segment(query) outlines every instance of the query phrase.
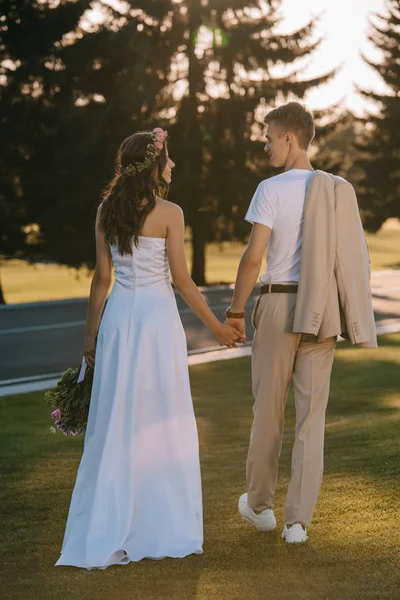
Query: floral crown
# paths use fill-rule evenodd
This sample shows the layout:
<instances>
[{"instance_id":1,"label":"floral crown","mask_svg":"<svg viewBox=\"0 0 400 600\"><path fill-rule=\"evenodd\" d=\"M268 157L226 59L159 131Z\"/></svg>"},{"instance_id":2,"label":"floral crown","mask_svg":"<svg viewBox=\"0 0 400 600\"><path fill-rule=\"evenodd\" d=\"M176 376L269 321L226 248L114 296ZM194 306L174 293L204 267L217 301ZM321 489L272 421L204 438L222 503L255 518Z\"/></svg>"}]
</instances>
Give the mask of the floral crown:
<instances>
[{"instance_id":1,"label":"floral crown","mask_svg":"<svg viewBox=\"0 0 400 600\"><path fill-rule=\"evenodd\" d=\"M164 143L168 136L167 132L160 127L156 127L151 133L151 142L149 142L146 148L144 161L140 162L138 161L127 165L125 168L121 169L121 174L127 176L133 176L151 166L159 156L164 146Z\"/></svg>"}]
</instances>

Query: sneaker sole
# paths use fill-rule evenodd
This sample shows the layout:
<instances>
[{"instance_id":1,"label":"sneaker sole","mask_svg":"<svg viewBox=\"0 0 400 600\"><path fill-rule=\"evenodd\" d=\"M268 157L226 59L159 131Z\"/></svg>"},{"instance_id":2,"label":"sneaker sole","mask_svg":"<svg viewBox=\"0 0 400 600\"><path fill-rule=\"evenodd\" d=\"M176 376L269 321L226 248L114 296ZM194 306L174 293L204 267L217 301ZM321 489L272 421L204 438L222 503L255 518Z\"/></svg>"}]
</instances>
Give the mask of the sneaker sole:
<instances>
[{"instance_id":1,"label":"sneaker sole","mask_svg":"<svg viewBox=\"0 0 400 600\"><path fill-rule=\"evenodd\" d=\"M276 525L277 524L266 527L260 527L257 525L250 519L240 513L242 518L252 525L258 530L264 532L272 531L272 530L276 529Z\"/></svg>"}]
</instances>

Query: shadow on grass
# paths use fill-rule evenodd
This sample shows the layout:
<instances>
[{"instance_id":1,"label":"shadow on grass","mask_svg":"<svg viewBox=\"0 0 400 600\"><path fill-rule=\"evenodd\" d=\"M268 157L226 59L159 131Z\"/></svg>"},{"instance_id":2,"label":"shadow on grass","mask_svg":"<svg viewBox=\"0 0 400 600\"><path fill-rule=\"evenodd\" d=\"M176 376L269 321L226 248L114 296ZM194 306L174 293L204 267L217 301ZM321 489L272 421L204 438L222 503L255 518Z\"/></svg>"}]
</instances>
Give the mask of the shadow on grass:
<instances>
[{"instance_id":1,"label":"shadow on grass","mask_svg":"<svg viewBox=\"0 0 400 600\"><path fill-rule=\"evenodd\" d=\"M399 499L399 451L400 398L399 394L400 336L380 337L380 350L361 350L339 343L333 374L327 420L325 478L308 545L291 548L280 541L280 528L283 523L283 506L290 469L290 457L295 423L292 393L287 401L286 426L276 498L276 508L279 530L263 536L237 517L237 501L245 486L245 462L252 417L250 362L248 358L198 366L191 369L192 390L199 427L204 495L205 554L180 560L146 561L111 567L104 571L92 571L54 566L60 551L70 499L83 446L83 438L65 438L59 434L42 439L50 416L41 394L1 399L1 500L4 532L0 565L4 572L1 598L16 600L24 598L83 600L87 598L102 599L169 600L298 599L397 598L398 542L395 537Z\"/></svg>"},{"instance_id":2,"label":"shadow on grass","mask_svg":"<svg viewBox=\"0 0 400 600\"><path fill-rule=\"evenodd\" d=\"M83 436L65 438L59 432L44 439L47 427L51 425L49 411L44 402L42 392L16 397L0 398L1 416L0 457L2 522L3 530L13 534L0 545L0 569L3 573L0 585L1 600L26 598L81 600L85 598L132 598L132 588L137 599L163 598L165 587L170 588L172 598L195 598L201 566L201 556L191 556L184 559L189 569L175 581L175 575L179 570L179 559L166 559L159 561L146 560L126 566L114 565L103 571L54 566L60 553L73 486L83 450Z\"/></svg>"}]
</instances>

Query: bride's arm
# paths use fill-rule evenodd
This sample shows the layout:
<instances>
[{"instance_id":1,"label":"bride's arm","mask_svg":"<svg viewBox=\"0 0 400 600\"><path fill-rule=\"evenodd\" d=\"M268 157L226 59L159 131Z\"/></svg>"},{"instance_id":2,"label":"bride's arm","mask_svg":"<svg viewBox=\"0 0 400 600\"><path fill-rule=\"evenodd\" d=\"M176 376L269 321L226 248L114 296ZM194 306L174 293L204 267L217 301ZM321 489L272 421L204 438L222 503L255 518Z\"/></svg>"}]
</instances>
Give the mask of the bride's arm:
<instances>
[{"instance_id":1,"label":"bride's arm","mask_svg":"<svg viewBox=\"0 0 400 600\"><path fill-rule=\"evenodd\" d=\"M202 321L205 325L216 337L221 345L225 344L229 347L236 347L235 342L240 336L240 332L234 328L229 330L224 329L224 325L220 322L208 306L200 292L190 276L187 267L184 246L184 219L182 209L176 205L171 205L169 212L169 216L167 226L167 250L171 273L174 284L180 294L188 305L193 311Z\"/></svg>"},{"instance_id":2,"label":"bride's arm","mask_svg":"<svg viewBox=\"0 0 400 600\"><path fill-rule=\"evenodd\" d=\"M112 261L109 247L105 240L104 235L100 228L100 222L101 204L97 212L95 229L96 243L96 265L91 284L87 316L85 335L84 352L85 360L90 366L94 366L96 339L97 333L100 323L102 313L112 279Z\"/></svg>"}]
</instances>

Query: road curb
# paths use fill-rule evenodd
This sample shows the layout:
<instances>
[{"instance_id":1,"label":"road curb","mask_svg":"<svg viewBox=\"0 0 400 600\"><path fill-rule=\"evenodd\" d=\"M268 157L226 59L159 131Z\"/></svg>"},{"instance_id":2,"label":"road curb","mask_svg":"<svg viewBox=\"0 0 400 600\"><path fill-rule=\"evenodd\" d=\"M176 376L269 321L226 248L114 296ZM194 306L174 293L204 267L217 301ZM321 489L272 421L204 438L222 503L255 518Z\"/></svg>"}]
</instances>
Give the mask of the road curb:
<instances>
[{"instance_id":1,"label":"road curb","mask_svg":"<svg viewBox=\"0 0 400 600\"><path fill-rule=\"evenodd\" d=\"M36 391L43 391L55 387L61 375L61 374L52 373L28 378L22 378L0 381L0 397L24 394ZM223 360L230 360L251 355L252 342L250 342L242 346L234 349L221 348L218 346L214 346L188 352L188 364L191 366L216 362ZM382 320L376 324L376 330L378 335L396 333L400 332L400 318ZM345 341L339 337L338 342Z\"/></svg>"}]
</instances>

